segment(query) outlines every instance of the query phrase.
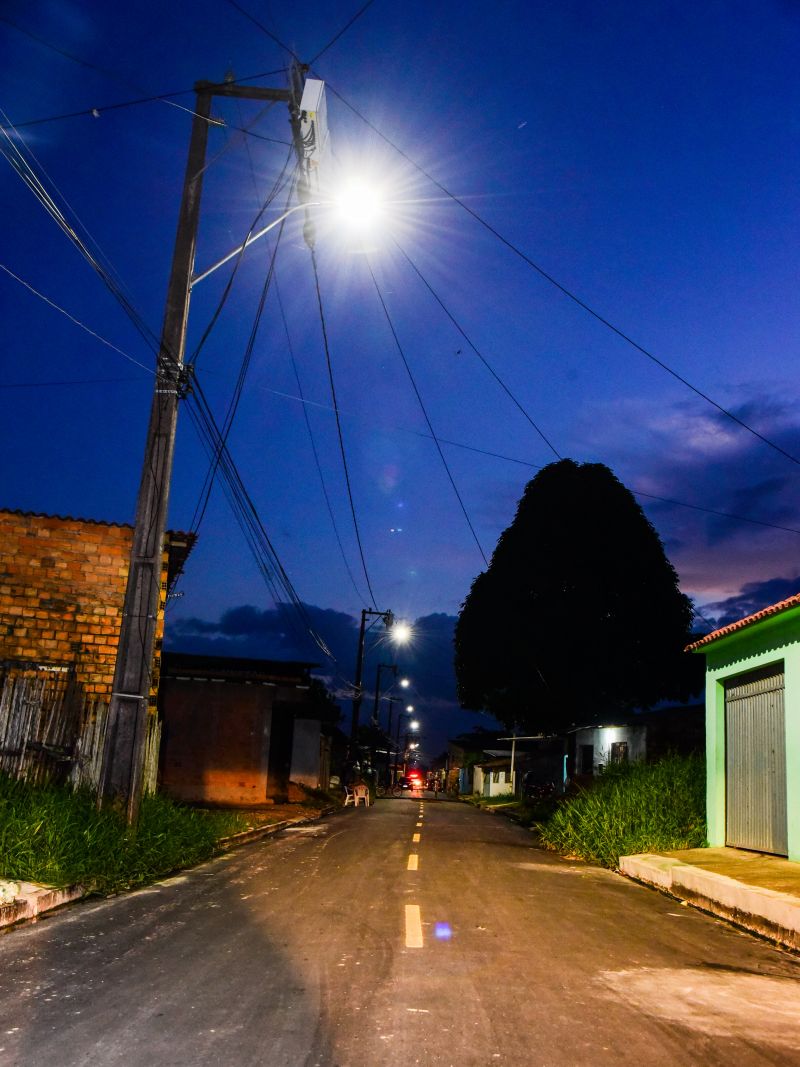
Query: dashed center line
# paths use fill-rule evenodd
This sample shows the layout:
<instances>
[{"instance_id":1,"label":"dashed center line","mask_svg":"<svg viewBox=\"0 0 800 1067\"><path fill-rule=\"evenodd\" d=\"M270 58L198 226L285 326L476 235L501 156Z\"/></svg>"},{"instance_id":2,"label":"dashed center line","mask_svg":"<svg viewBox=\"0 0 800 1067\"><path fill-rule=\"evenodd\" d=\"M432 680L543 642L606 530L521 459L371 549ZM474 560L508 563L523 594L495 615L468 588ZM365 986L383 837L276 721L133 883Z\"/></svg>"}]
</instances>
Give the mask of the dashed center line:
<instances>
[{"instance_id":1,"label":"dashed center line","mask_svg":"<svg viewBox=\"0 0 800 1067\"><path fill-rule=\"evenodd\" d=\"M408 858L407 871L414 871L418 870L418 864L419 858L418 854L411 853Z\"/></svg>"},{"instance_id":2,"label":"dashed center line","mask_svg":"<svg viewBox=\"0 0 800 1067\"><path fill-rule=\"evenodd\" d=\"M417 829L418 828L422 827L423 824L422 821L418 821L416 824Z\"/></svg>"},{"instance_id":3,"label":"dashed center line","mask_svg":"<svg viewBox=\"0 0 800 1067\"><path fill-rule=\"evenodd\" d=\"M420 833L416 833L412 835L412 842L415 843L419 843L421 838L421 837Z\"/></svg>"},{"instance_id":4,"label":"dashed center line","mask_svg":"<svg viewBox=\"0 0 800 1067\"><path fill-rule=\"evenodd\" d=\"M405 905L405 943L407 948L423 948L423 942L420 909L418 905Z\"/></svg>"}]
</instances>

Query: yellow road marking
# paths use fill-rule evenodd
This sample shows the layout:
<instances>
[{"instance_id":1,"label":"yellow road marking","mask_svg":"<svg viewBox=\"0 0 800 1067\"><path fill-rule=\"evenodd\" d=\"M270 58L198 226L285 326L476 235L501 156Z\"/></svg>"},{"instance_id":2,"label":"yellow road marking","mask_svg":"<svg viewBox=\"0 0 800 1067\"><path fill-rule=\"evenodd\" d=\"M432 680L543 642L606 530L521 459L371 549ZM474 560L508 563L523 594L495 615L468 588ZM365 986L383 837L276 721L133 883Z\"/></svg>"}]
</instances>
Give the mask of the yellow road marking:
<instances>
[{"instance_id":1,"label":"yellow road marking","mask_svg":"<svg viewBox=\"0 0 800 1067\"><path fill-rule=\"evenodd\" d=\"M412 871L418 870L418 861L419 859L418 854L411 853L408 858L407 870Z\"/></svg>"},{"instance_id":2,"label":"yellow road marking","mask_svg":"<svg viewBox=\"0 0 800 1067\"><path fill-rule=\"evenodd\" d=\"M418 828L422 827L423 824L421 820L416 823L416 827Z\"/></svg>"},{"instance_id":3,"label":"yellow road marking","mask_svg":"<svg viewBox=\"0 0 800 1067\"><path fill-rule=\"evenodd\" d=\"M416 833L412 835L412 842L415 843L419 843L422 836L418 833Z\"/></svg>"},{"instance_id":4,"label":"yellow road marking","mask_svg":"<svg viewBox=\"0 0 800 1067\"><path fill-rule=\"evenodd\" d=\"M405 943L407 948L422 948L423 944L421 920L420 909L418 905L405 905Z\"/></svg>"}]
</instances>

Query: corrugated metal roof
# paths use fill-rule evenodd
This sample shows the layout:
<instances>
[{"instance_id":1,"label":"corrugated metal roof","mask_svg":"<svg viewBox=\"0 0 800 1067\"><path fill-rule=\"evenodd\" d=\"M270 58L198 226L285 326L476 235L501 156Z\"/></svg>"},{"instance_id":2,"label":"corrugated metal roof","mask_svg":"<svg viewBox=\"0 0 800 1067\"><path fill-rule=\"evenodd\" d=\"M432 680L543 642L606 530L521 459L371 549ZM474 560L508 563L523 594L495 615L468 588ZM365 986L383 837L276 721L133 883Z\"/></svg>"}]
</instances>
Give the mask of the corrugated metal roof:
<instances>
[{"instance_id":1,"label":"corrugated metal roof","mask_svg":"<svg viewBox=\"0 0 800 1067\"><path fill-rule=\"evenodd\" d=\"M722 638L739 631L765 618L776 615L789 609L800 605L800 592L784 600L763 609L744 618L719 629L694 642L686 647L686 651L693 651Z\"/></svg>"}]
</instances>

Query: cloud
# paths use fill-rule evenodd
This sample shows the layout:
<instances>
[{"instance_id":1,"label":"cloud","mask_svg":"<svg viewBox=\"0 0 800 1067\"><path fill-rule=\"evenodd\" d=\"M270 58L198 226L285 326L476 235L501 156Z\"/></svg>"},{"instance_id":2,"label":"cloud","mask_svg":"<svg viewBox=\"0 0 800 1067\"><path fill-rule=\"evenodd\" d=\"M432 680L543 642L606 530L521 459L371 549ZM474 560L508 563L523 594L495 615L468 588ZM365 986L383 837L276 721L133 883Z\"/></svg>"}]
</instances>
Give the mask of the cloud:
<instances>
[{"instance_id":1,"label":"cloud","mask_svg":"<svg viewBox=\"0 0 800 1067\"><path fill-rule=\"evenodd\" d=\"M718 603L738 597L745 588L770 580L769 575L795 573L800 534L770 526L800 529L800 468L717 411L693 399L666 406L662 402L622 399L600 418L599 413L581 426L581 434L632 491L641 490L639 501L656 528L680 577L683 590L699 602ZM788 386L784 393L765 394L762 390L743 402L728 404L733 413L791 455L800 455L800 425ZM619 428L611 454L600 454L609 419ZM734 391L747 392L743 385Z\"/></svg>"},{"instance_id":2,"label":"cloud","mask_svg":"<svg viewBox=\"0 0 800 1067\"><path fill-rule=\"evenodd\" d=\"M746 583L739 593L723 600L702 605L700 609L704 618L712 622L715 627L721 627L737 621L800 592L800 575L790 578L776 577L758 582Z\"/></svg>"},{"instance_id":3,"label":"cloud","mask_svg":"<svg viewBox=\"0 0 800 1067\"><path fill-rule=\"evenodd\" d=\"M305 615L334 654L338 667L327 661L311 638L302 632L294 610L286 604L264 609L249 605L239 605L224 611L217 621L193 617L167 617L165 645L169 650L216 656L305 661L320 664L315 673L324 678L346 708L357 652L360 621L349 614L304 603ZM404 692L404 702L411 701L422 723L422 742L426 758L438 755L446 746L447 739L482 723L493 730L495 721L461 709L457 701L453 657L453 638L456 616L436 612L413 621L413 639L408 646L391 646L380 622L368 632L363 673L364 701L361 721L365 721L372 710L377 663L397 663L401 672L411 679L412 687ZM383 673L382 688L390 684L390 675ZM382 703L382 721L387 709Z\"/></svg>"}]
</instances>

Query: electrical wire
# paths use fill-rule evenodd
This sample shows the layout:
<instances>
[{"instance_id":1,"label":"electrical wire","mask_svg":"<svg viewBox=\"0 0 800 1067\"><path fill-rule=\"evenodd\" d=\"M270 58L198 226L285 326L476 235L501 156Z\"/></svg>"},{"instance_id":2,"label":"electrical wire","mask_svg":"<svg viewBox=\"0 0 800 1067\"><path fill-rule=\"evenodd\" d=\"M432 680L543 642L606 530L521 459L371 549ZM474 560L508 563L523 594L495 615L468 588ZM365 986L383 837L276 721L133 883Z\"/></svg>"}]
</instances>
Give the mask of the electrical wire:
<instances>
[{"instance_id":1,"label":"electrical wire","mask_svg":"<svg viewBox=\"0 0 800 1067\"><path fill-rule=\"evenodd\" d=\"M153 102L163 101L179 96L195 93L194 87L170 92L151 95L112 104L97 106L76 111L15 122L15 129L22 129L28 127L72 118L85 117L99 118L104 113ZM232 79L233 85L286 73L286 68L280 68L275 70L255 75ZM287 144L291 143L260 135L248 131L249 136L275 143ZM240 126L231 128L241 130Z\"/></svg>"},{"instance_id":2,"label":"electrical wire","mask_svg":"<svg viewBox=\"0 0 800 1067\"><path fill-rule=\"evenodd\" d=\"M359 602L364 602L364 597L358 586L346 555L323 472L322 466L304 396L298 368L291 339L284 307L276 276L275 281L275 292L286 337L288 350L292 367L300 398L305 423L323 495L335 537L344 566Z\"/></svg>"},{"instance_id":3,"label":"electrical wire","mask_svg":"<svg viewBox=\"0 0 800 1067\"><path fill-rule=\"evenodd\" d=\"M789 527L758 519L656 495L626 484L630 492L659 502L702 512L728 519L760 526L784 532L800 535L800 528ZM535 470L543 470L543 465L455 440L439 436L438 439L441 444ZM301 403L305 407L311 407L333 413L335 409L330 405L262 386L261 388L275 396ZM428 440L435 440L430 433L401 426L386 426L386 431L412 435ZM339 412L340 416L360 421L361 417L353 412L348 412L340 408Z\"/></svg>"},{"instance_id":4,"label":"electrical wire","mask_svg":"<svg viewBox=\"0 0 800 1067\"><path fill-rule=\"evenodd\" d=\"M0 263L0 269L49 306L63 315L74 324L128 361L150 374L154 373L153 369L142 363L100 335L23 279L4 264Z\"/></svg>"},{"instance_id":5,"label":"electrical wire","mask_svg":"<svg viewBox=\"0 0 800 1067\"><path fill-rule=\"evenodd\" d=\"M142 97L135 100L99 108L92 108L82 111L64 114L47 118L30 120L15 124L16 129L62 119L90 115L97 118L103 112L147 102L161 102L197 117L196 111L174 101L174 97L189 93L194 90L183 90L173 92ZM120 77L115 71L92 63L56 45L22 26L7 16L0 14L0 20L47 49L83 67L99 73L124 86L133 85L138 89L130 79ZM285 144L292 143L236 128L241 133L274 143ZM265 77L275 73L284 73L285 67L280 70L237 80L240 81L253 80L258 77ZM218 125L218 120L202 116L210 125Z\"/></svg>"},{"instance_id":6,"label":"electrical wire","mask_svg":"<svg viewBox=\"0 0 800 1067\"><path fill-rule=\"evenodd\" d=\"M366 260L375 289L394 340L426 422L453 490L463 513L465 519L485 565L488 567L489 563L470 517L446 459L422 398L421 394L402 347L370 262L367 255Z\"/></svg>"},{"instance_id":7,"label":"electrical wire","mask_svg":"<svg viewBox=\"0 0 800 1067\"><path fill-rule=\"evenodd\" d=\"M407 252L394 240L395 245L469 346L502 389L515 405L542 440L558 459L564 458L559 452L515 395L497 373L473 342L418 267L411 259Z\"/></svg>"},{"instance_id":8,"label":"electrical wire","mask_svg":"<svg viewBox=\"0 0 800 1067\"><path fill-rule=\"evenodd\" d=\"M93 253L69 221L50 194L21 149L5 128L0 128L0 152L12 166L40 203L101 279L123 309L150 349L155 353L159 351L159 343L156 336L134 306L132 301L110 267L101 261L105 258L98 248L98 254ZM40 168L46 174L19 134L15 136ZM64 203L69 206L52 179L47 178ZM80 226L91 240L85 227ZM5 113L0 110L0 114L7 120Z\"/></svg>"},{"instance_id":9,"label":"electrical wire","mask_svg":"<svg viewBox=\"0 0 800 1067\"><path fill-rule=\"evenodd\" d=\"M301 63L301 61L295 52L287 45L283 42L265 26L251 14L246 10L235 0L227 0L230 6L234 7L238 12L250 21L256 26L277 45L291 56L296 62Z\"/></svg>"},{"instance_id":10,"label":"electrical wire","mask_svg":"<svg viewBox=\"0 0 800 1067\"><path fill-rule=\"evenodd\" d=\"M293 146L291 146L281 171L266 199L253 220L250 226L238 255L234 258L234 264L216 308L199 341L193 352L186 361L188 365L196 364L197 359L218 321L229 296L238 270L243 260L247 242L257 227L264 213L285 186L287 180L286 175L293 152ZM288 180L294 181L294 173Z\"/></svg>"},{"instance_id":11,"label":"electrical wire","mask_svg":"<svg viewBox=\"0 0 800 1067\"><path fill-rule=\"evenodd\" d=\"M315 251L312 246L310 251L326 361L333 407L335 412L338 437L351 515L363 571L373 610L375 609L376 599L369 575L355 507L344 442L343 432L338 412L334 376L326 323L322 299Z\"/></svg>"},{"instance_id":12,"label":"electrical wire","mask_svg":"<svg viewBox=\"0 0 800 1067\"><path fill-rule=\"evenodd\" d=\"M430 181L446 196L460 207L512 252L571 301L641 354L740 427L796 465L800 465L800 459L778 445L700 389L606 318L545 270L509 239L505 237L480 215L448 189L431 174L384 134L357 109L344 98L327 80L326 87L354 114L388 145L420 173Z\"/></svg>"},{"instance_id":13,"label":"electrical wire","mask_svg":"<svg viewBox=\"0 0 800 1067\"><path fill-rule=\"evenodd\" d=\"M286 219L280 225L261 293L233 392L220 433L221 445L226 445L240 401L251 360L268 293L274 276L275 262ZM206 511L221 457L217 451L205 480L200 499L194 513L191 525L192 532L197 533Z\"/></svg>"},{"instance_id":14,"label":"electrical wire","mask_svg":"<svg viewBox=\"0 0 800 1067\"><path fill-rule=\"evenodd\" d=\"M271 541L252 499L246 489L228 448L214 419L213 414L199 382L195 379L192 391L190 408L193 420L212 454L219 456L219 469L225 481L235 516L250 546L260 570L274 595L278 606L281 602L276 590L281 589L294 608L297 619L302 620L304 632L309 635L323 654L335 664L335 657L325 642L312 625L305 606L299 597Z\"/></svg>"},{"instance_id":15,"label":"electrical wire","mask_svg":"<svg viewBox=\"0 0 800 1067\"><path fill-rule=\"evenodd\" d=\"M367 10L375 0L368 0L353 16L337 34L308 62L310 67L318 60L337 42Z\"/></svg>"}]
</instances>

